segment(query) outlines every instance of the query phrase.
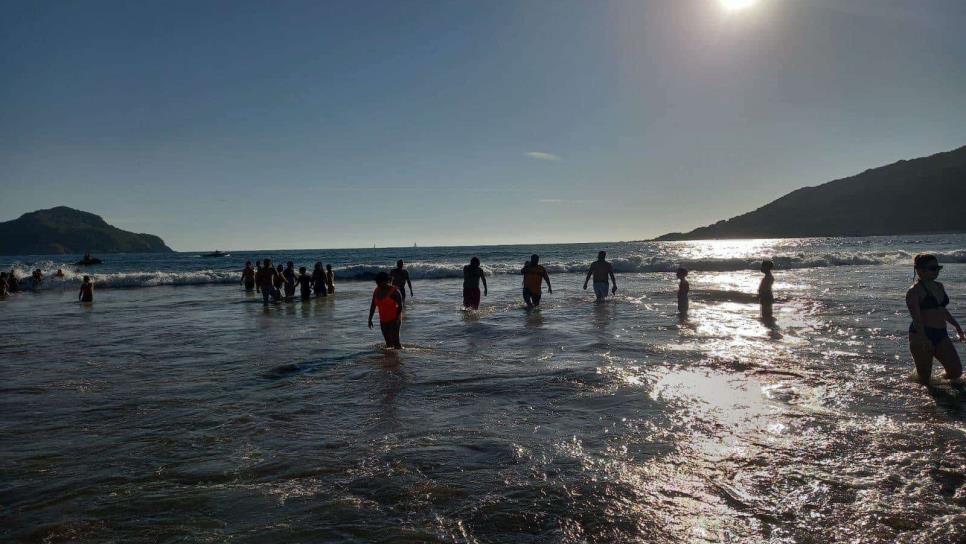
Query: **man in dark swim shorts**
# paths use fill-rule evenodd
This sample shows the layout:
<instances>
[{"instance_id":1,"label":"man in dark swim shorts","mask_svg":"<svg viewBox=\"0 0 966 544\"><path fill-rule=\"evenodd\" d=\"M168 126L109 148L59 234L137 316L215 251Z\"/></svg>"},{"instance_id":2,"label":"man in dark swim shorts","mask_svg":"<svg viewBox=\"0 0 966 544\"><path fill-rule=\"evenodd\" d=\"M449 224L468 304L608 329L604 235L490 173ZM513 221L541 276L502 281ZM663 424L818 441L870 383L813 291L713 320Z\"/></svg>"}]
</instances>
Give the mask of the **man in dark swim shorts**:
<instances>
[{"instance_id":1,"label":"man in dark swim shorts","mask_svg":"<svg viewBox=\"0 0 966 544\"><path fill-rule=\"evenodd\" d=\"M484 290L483 294L487 295L487 285L484 271L480 266L480 262L477 257L473 257L468 265L463 268L464 281L463 286L463 306L469 309L478 310L480 304L481 296L479 285L482 280Z\"/></svg>"}]
</instances>

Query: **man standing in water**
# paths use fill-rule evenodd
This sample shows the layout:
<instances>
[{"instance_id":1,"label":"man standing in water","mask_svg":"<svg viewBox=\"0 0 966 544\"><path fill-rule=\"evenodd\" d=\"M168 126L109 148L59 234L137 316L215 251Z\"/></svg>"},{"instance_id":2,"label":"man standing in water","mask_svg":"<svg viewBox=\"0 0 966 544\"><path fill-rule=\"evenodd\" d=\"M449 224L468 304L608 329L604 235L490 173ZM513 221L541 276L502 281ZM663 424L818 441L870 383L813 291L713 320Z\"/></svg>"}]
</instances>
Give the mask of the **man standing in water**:
<instances>
[{"instance_id":1,"label":"man standing in water","mask_svg":"<svg viewBox=\"0 0 966 544\"><path fill-rule=\"evenodd\" d=\"M612 264L605 260L606 254L605 250L598 253L598 259L590 265L582 289L587 290L589 280L593 275L593 285L597 302L602 302L608 295L609 284L608 277L613 286L611 290L612 294L617 292L616 279L613 272Z\"/></svg>"},{"instance_id":2,"label":"man standing in water","mask_svg":"<svg viewBox=\"0 0 966 544\"><path fill-rule=\"evenodd\" d=\"M404 306L406 298L406 285L408 284L410 292L410 296L412 296L412 286L408 270L404 270L404 263L401 259L396 261L396 268L390 271L389 275L391 279L392 286L397 288L400 294L403 306Z\"/></svg>"},{"instance_id":3,"label":"man standing in water","mask_svg":"<svg viewBox=\"0 0 966 544\"><path fill-rule=\"evenodd\" d=\"M479 285L481 280L484 288L483 294L486 295L488 289L484 272L480 266L480 262L477 257L473 257L468 265L463 268L464 279L463 290L463 306L468 309L479 310L481 296Z\"/></svg>"},{"instance_id":4,"label":"man standing in water","mask_svg":"<svg viewBox=\"0 0 966 544\"><path fill-rule=\"evenodd\" d=\"M774 283L774 279L772 272L774 265L773 261L769 260L764 260L761 265L760 269L763 274L758 290L758 299L760 304L762 320L767 324L774 323L773 310L774 297L772 288Z\"/></svg>"},{"instance_id":5,"label":"man standing in water","mask_svg":"<svg viewBox=\"0 0 966 544\"><path fill-rule=\"evenodd\" d=\"M263 266L259 268L256 274L256 282L262 294L264 303L268 305L269 299L278 300L278 292L275 285L278 281L277 272L272 266L271 260L266 258L263 262Z\"/></svg>"},{"instance_id":6,"label":"man standing in water","mask_svg":"<svg viewBox=\"0 0 966 544\"><path fill-rule=\"evenodd\" d=\"M532 310L534 307L539 306L542 295L542 283L546 280L549 295L553 293L552 288L548 274L545 268L539 264L539 255L533 254L529 262L526 263L521 271L523 278L523 298L528 310Z\"/></svg>"}]
</instances>

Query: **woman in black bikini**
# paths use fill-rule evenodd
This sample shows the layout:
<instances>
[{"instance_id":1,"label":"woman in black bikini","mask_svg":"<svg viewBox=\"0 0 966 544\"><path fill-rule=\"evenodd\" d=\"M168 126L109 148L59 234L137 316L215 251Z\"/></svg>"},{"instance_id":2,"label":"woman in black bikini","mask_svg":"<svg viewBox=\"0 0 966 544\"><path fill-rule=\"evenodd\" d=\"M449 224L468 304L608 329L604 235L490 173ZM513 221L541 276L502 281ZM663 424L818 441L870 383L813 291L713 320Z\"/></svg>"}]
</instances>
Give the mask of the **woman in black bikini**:
<instances>
[{"instance_id":1,"label":"woman in black bikini","mask_svg":"<svg viewBox=\"0 0 966 544\"><path fill-rule=\"evenodd\" d=\"M933 358L937 359L943 366L949 379L954 380L962 376L962 365L955 347L948 334L946 326L947 322L953 325L961 340L966 340L966 336L958 323L945 307L950 303L942 284L935 281L942 267L934 255L920 254L915 257L914 265L918 280L907 292L906 301L912 320L909 330L910 350L914 359L919 379L923 384L928 384L931 376Z\"/></svg>"}]
</instances>

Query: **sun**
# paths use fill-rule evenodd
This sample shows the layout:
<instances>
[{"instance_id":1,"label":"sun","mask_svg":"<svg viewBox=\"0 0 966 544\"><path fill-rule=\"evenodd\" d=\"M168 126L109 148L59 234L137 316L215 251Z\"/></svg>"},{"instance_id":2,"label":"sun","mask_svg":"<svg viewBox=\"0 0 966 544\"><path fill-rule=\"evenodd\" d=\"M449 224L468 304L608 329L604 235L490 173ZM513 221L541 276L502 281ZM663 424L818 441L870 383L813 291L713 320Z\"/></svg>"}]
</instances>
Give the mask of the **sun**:
<instances>
[{"instance_id":1,"label":"sun","mask_svg":"<svg viewBox=\"0 0 966 544\"><path fill-rule=\"evenodd\" d=\"M719 0L719 2L723 8L729 11L736 11L745 9L750 7L757 3L757 0Z\"/></svg>"}]
</instances>

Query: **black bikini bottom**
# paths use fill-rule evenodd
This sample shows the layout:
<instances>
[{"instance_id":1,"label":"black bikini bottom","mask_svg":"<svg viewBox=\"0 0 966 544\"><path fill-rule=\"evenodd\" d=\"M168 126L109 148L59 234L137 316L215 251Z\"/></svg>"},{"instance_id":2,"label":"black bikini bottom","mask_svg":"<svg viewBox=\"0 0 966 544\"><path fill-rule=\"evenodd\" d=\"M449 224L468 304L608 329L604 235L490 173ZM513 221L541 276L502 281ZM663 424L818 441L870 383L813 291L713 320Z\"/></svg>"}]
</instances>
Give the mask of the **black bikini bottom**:
<instances>
[{"instance_id":1,"label":"black bikini bottom","mask_svg":"<svg viewBox=\"0 0 966 544\"><path fill-rule=\"evenodd\" d=\"M928 327L924 327L925 336L929 339L933 346L937 346L947 339L949 339L948 331L945 327L941 328ZM915 325L914 323L910 325L909 332L913 334L917 333Z\"/></svg>"}]
</instances>

